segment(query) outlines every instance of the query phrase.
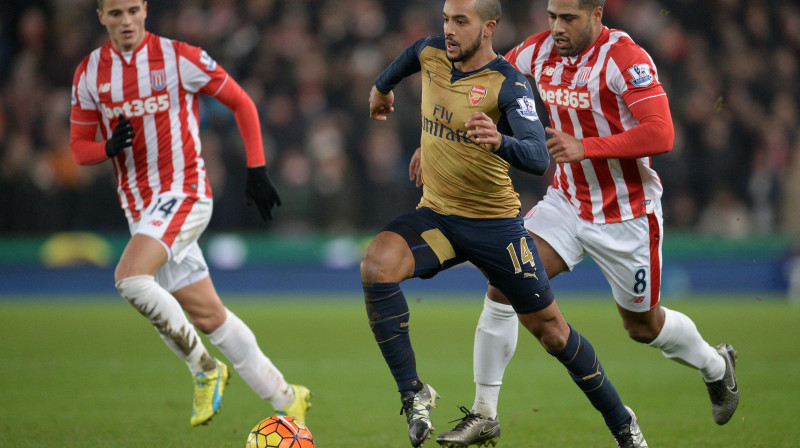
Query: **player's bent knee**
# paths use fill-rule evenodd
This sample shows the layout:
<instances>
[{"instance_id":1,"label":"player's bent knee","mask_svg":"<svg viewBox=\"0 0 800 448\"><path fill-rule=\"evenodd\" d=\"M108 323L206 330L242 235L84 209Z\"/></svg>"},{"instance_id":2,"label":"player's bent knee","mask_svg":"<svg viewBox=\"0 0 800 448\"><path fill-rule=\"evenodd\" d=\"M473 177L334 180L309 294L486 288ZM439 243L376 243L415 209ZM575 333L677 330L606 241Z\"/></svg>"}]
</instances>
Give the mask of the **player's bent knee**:
<instances>
[{"instance_id":1,"label":"player's bent knee","mask_svg":"<svg viewBox=\"0 0 800 448\"><path fill-rule=\"evenodd\" d=\"M123 260L120 260L115 269L114 274L114 279L115 285L122 281L128 278L131 278L136 276L131 270L129 264L123 262Z\"/></svg>"},{"instance_id":2,"label":"player's bent knee","mask_svg":"<svg viewBox=\"0 0 800 448\"><path fill-rule=\"evenodd\" d=\"M568 332L560 331L554 327L555 328L548 328L548 330L541 333L540 337L538 338L541 344L548 353L555 353L559 352L565 348L569 336Z\"/></svg>"},{"instance_id":3,"label":"player's bent knee","mask_svg":"<svg viewBox=\"0 0 800 448\"><path fill-rule=\"evenodd\" d=\"M660 306L659 305L647 312L635 312L619 308L620 314L622 318L623 326L632 340L642 343L648 344L655 340L659 335L664 324L665 315Z\"/></svg>"},{"instance_id":4,"label":"player's bent knee","mask_svg":"<svg viewBox=\"0 0 800 448\"><path fill-rule=\"evenodd\" d=\"M635 325L630 325L626 328L629 337L633 340L641 343L648 344L655 340L660 332L656 329L649 325L645 324L633 324Z\"/></svg>"},{"instance_id":5,"label":"player's bent knee","mask_svg":"<svg viewBox=\"0 0 800 448\"><path fill-rule=\"evenodd\" d=\"M373 283L400 282L410 277L414 268L413 257L406 257L403 252L392 246L372 243L363 257L360 268L362 282ZM411 251L405 246L405 250Z\"/></svg>"},{"instance_id":6,"label":"player's bent knee","mask_svg":"<svg viewBox=\"0 0 800 448\"><path fill-rule=\"evenodd\" d=\"M219 319L215 316L203 316L205 317L191 319L192 324L199 330L204 334L208 335L208 334L212 333L221 326L224 322Z\"/></svg>"},{"instance_id":7,"label":"player's bent knee","mask_svg":"<svg viewBox=\"0 0 800 448\"><path fill-rule=\"evenodd\" d=\"M365 257L361 262L360 269L362 282L371 283L380 283L396 281L391 279L388 274L388 270L377 260Z\"/></svg>"},{"instance_id":8,"label":"player's bent knee","mask_svg":"<svg viewBox=\"0 0 800 448\"><path fill-rule=\"evenodd\" d=\"M191 312L188 313L192 324L203 333L207 335L213 332L223 325L227 317L223 307L223 313L219 313L211 311Z\"/></svg>"},{"instance_id":9,"label":"player's bent knee","mask_svg":"<svg viewBox=\"0 0 800 448\"><path fill-rule=\"evenodd\" d=\"M564 324L563 326L556 320L544 320L535 318L533 314L523 315L518 315L521 322L537 339L547 352L554 353L561 351L566 346L569 335L569 327Z\"/></svg>"},{"instance_id":10,"label":"player's bent knee","mask_svg":"<svg viewBox=\"0 0 800 448\"><path fill-rule=\"evenodd\" d=\"M377 279L379 269L376 263L365 255L364 259L362 259L360 266L360 270L362 282L371 282L369 283L380 282Z\"/></svg>"}]
</instances>

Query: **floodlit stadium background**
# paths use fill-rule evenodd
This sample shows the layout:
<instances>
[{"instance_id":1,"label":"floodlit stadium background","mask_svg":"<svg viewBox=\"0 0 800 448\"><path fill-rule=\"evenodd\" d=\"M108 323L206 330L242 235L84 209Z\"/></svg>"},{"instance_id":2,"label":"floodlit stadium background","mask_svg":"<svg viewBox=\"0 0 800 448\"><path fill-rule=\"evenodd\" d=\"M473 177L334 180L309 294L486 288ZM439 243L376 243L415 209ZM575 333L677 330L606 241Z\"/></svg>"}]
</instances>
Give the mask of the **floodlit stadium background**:
<instances>
[{"instance_id":1,"label":"floodlit stadium background","mask_svg":"<svg viewBox=\"0 0 800 448\"><path fill-rule=\"evenodd\" d=\"M397 112L384 124L367 119L367 94L375 76L406 44L440 30L440 0L150 0L147 25L154 32L202 46L249 90L261 113L270 171L284 198L274 221L264 224L244 200L244 152L230 112L207 98L201 108L204 151L216 201L211 227L200 240L225 303L246 321L288 380L306 383L316 394L308 422L319 446L330 448L361 446L408 447L404 417L397 414L395 389L366 323L357 265L365 244L387 220L415 206L420 194L407 179L407 162L419 138L418 81L410 78L397 88ZM625 30L654 57L671 103L676 132L675 150L652 160L665 185L664 304L691 316L710 343L731 342L739 351L742 401L732 422L719 428L710 419L707 395L697 373L626 337L602 274L590 260L552 283L567 320L591 338L617 388L637 413L652 446L755 447L800 447L796 392L800 387L800 353L793 342L800 339L800 261L800 58L800 3L780 0L606 0L605 24ZM0 342L0 447L48 447L56 437L59 447L243 446L248 430L271 411L235 377L226 391L224 411L209 428L190 428L186 369L163 345L146 321L120 298L113 284L113 267L128 237L109 165L77 167L69 151L69 92L74 69L83 56L107 40L90 0L0 0ZM442 395L435 419L441 431L473 397L471 344L486 284L475 268L453 268L428 281L412 280L403 284L412 314L419 371ZM600 419L558 364L529 338L523 337L502 382L503 446L596 446L612 442ZM547 26L545 0L501 0L506 11L494 43L500 52ZM539 199L549 181L513 172L525 212Z\"/></svg>"},{"instance_id":2,"label":"floodlit stadium background","mask_svg":"<svg viewBox=\"0 0 800 448\"><path fill-rule=\"evenodd\" d=\"M368 120L367 93L377 73L404 47L420 37L440 31L440 1L379 0L189 1L149 1L147 27L154 32L202 46L249 91L261 114L268 164L284 200L273 221L264 225L244 200L244 151L230 112L208 97L202 104L203 148L215 197L215 215L202 241L220 289L257 291L307 288L359 291L357 264L366 241L389 219L416 206L420 193L407 178L407 163L419 139L418 79L410 78L397 89L396 112L386 124ZM800 238L800 5L793 2L607 0L604 24L625 30L653 56L670 99L677 138L673 152L652 159L665 185L664 293L747 291L799 295L800 265L794 260ZM127 237L109 166L77 167L69 151L69 92L73 71L85 54L106 41L106 33L97 20L94 0L3 0L0 13L0 292L113 292L110 273ZM530 34L547 29L546 1L503 1L504 14L495 39L495 50L504 52ZM580 268L584 274L556 284L556 288L596 291L607 287L596 268L589 262ZM536 202L550 180L513 172L525 211ZM441 275L446 279L425 283L432 288L482 288L482 279L471 268Z\"/></svg>"}]
</instances>

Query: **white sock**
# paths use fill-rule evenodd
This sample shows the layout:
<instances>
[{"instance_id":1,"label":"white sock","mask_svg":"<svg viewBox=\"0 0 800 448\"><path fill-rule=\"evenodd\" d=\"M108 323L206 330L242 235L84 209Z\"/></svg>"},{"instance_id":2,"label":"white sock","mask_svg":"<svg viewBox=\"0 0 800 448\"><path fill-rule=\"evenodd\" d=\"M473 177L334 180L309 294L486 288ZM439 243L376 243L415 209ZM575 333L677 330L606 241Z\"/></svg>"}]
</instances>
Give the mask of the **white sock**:
<instances>
[{"instance_id":1,"label":"white sock","mask_svg":"<svg viewBox=\"0 0 800 448\"><path fill-rule=\"evenodd\" d=\"M504 372L515 350L518 336L518 319L512 306L493 302L486 296L484 302L484 306L476 329L473 361L474 381L476 385L476 394L472 412L488 418L496 418L500 389Z\"/></svg>"},{"instance_id":2,"label":"white sock","mask_svg":"<svg viewBox=\"0 0 800 448\"><path fill-rule=\"evenodd\" d=\"M283 375L272 363L259 347L255 336L249 327L231 311L226 308L227 317L224 323L212 333L208 334L209 340L233 363L233 367L249 386L260 398L270 400L275 410L281 410L294 399L293 390L284 379Z\"/></svg>"},{"instance_id":3,"label":"white sock","mask_svg":"<svg viewBox=\"0 0 800 448\"><path fill-rule=\"evenodd\" d=\"M699 333L695 325L691 319L682 313L661 306L665 314L665 319L663 327L657 338L648 345L660 349L665 357L672 359L678 362L698 369L706 382L716 381L722 378L725 372L726 365L724 360L717 350L706 342Z\"/></svg>"},{"instance_id":4,"label":"white sock","mask_svg":"<svg viewBox=\"0 0 800 448\"><path fill-rule=\"evenodd\" d=\"M150 275L140 275L126 278L117 282L116 286L120 293L126 300L152 323L166 345L180 358L185 361L193 376L201 372L209 372L216 368L216 363L208 353L197 333L195 328L189 321L177 300L168 292L155 282L154 277Z\"/></svg>"}]
</instances>

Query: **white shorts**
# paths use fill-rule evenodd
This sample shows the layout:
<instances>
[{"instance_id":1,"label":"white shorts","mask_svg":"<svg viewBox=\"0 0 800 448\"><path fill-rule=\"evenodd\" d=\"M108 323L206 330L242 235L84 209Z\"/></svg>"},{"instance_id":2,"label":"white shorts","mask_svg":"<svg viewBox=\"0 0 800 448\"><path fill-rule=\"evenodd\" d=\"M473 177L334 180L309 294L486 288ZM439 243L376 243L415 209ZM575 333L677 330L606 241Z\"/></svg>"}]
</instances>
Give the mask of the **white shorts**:
<instances>
[{"instance_id":1,"label":"white shorts","mask_svg":"<svg viewBox=\"0 0 800 448\"><path fill-rule=\"evenodd\" d=\"M214 203L210 198L188 199L184 193L166 192L153 198L150 206L143 211L139 220L129 224L131 235L138 234L147 235L161 242L168 255L168 261L157 272L155 276L156 282L170 293L201 280L209 275L207 263L197 242L210 221Z\"/></svg>"},{"instance_id":2,"label":"white shorts","mask_svg":"<svg viewBox=\"0 0 800 448\"><path fill-rule=\"evenodd\" d=\"M616 302L623 308L635 312L645 312L656 306L660 298L663 222L660 203L656 205L653 213L623 222L606 224L591 223L580 218L562 192L550 187L546 195L525 217L525 228L549 243L571 270L588 255L597 263L610 285Z\"/></svg>"}]
</instances>

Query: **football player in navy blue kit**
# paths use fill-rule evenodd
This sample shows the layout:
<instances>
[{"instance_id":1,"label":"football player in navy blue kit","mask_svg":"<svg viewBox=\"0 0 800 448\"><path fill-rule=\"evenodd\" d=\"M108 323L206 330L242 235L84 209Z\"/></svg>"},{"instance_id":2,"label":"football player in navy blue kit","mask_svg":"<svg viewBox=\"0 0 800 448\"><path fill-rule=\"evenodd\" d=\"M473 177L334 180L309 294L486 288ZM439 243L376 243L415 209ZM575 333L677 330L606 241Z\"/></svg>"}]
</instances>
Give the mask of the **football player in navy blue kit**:
<instances>
[{"instance_id":1,"label":"football player in navy blue kit","mask_svg":"<svg viewBox=\"0 0 800 448\"><path fill-rule=\"evenodd\" d=\"M532 239L523 226L519 200L508 174L510 166L538 175L546 173L550 159L542 126L536 113L531 87L525 77L492 49L492 36L502 13L498 0L446 0L442 11L444 33L421 39L408 47L379 75L370 93L370 117L381 122L393 111L393 88L404 78L420 71L422 75L421 128L421 165L425 175L422 199L414 212L400 216L386 225L370 244L360 267L368 318L376 340L398 386L412 446L420 446L434 429L429 416L438 396L434 388L419 379L409 333L409 310L399 283L411 277L430 278L445 269L468 260L482 270L490 284L504 292L524 326L537 338L547 352L559 360L603 417L621 447L647 447L633 412L625 406L604 371L591 344L563 319ZM499 437L499 426L485 428L487 443Z\"/></svg>"}]
</instances>

